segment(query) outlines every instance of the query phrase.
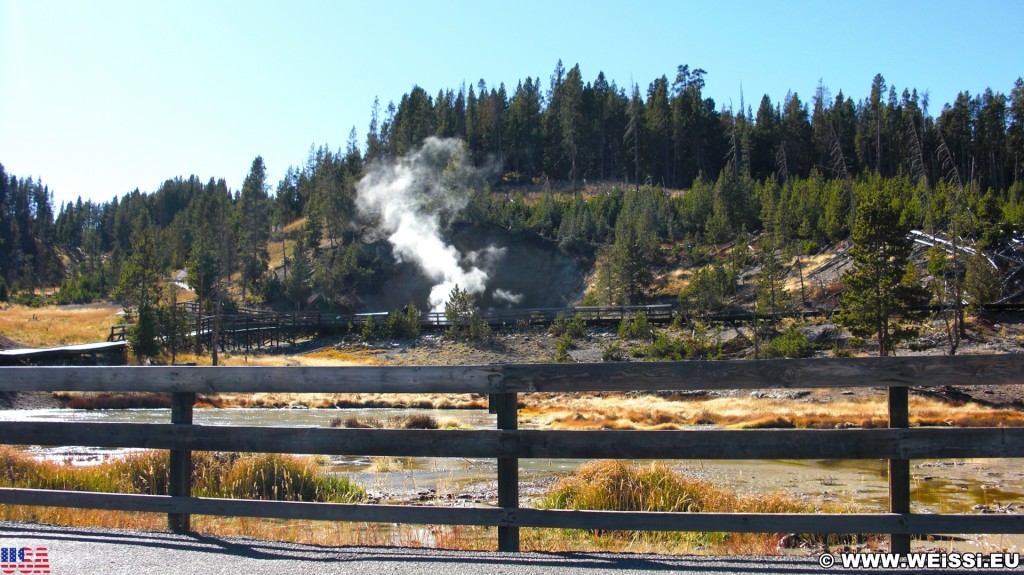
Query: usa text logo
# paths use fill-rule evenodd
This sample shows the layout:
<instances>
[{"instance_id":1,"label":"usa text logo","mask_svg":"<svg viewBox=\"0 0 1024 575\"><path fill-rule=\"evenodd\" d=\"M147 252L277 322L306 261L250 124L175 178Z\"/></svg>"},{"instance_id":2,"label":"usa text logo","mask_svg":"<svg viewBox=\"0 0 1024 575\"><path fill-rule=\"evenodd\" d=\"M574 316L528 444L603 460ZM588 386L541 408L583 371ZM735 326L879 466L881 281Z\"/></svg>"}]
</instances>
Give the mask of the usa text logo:
<instances>
[{"instance_id":1,"label":"usa text logo","mask_svg":"<svg viewBox=\"0 0 1024 575\"><path fill-rule=\"evenodd\" d=\"M1 547L0 552L0 573L7 575L21 574L30 575L34 574L43 575L51 574L47 547Z\"/></svg>"}]
</instances>

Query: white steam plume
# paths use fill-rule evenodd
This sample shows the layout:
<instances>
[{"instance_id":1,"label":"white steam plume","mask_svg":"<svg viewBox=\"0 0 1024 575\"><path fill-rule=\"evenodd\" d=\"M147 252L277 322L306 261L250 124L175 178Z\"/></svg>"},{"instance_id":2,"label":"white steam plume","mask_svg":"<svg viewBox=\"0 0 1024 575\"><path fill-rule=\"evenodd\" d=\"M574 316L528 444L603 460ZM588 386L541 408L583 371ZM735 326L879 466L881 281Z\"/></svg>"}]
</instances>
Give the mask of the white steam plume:
<instances>
[{"instance_id":1,"label":"white steam plume","mask_svg":"<svg viewBox=\"0 0 1024 575\"><path fill-rule=\"evenodd\" d=\"M445 243L441 236L441 216L454 214L466 207L472 185L483 178L481 173L470 165L462 140L440 139L431 137L425 140L421 148L393 163L372 165L357 185L356 206L362 214L379 216L380 226L390 234L388 238L398 259L416 264L435 285L430 289L429 304L432 310L441 312L454 285L475 294L482 294L489 275L475 264L480 260L485 268L502 255L504 251L492 247L469 255L464 268L462 254L453 246Z\"/></svg>"}]
</instances>

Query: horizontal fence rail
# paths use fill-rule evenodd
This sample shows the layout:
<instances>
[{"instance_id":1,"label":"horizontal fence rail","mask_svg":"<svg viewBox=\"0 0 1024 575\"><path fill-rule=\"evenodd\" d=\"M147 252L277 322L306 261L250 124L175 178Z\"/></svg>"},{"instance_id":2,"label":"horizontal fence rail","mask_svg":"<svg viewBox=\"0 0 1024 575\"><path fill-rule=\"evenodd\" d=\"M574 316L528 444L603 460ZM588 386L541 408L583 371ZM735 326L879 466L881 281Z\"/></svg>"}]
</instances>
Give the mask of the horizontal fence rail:
<instances>
[{"instance_id":1,"label":"horizontal fence rail","mask_svg":"<svg viewBox=\"0 0 1024 575\"><path fill-rule=\"evenodd\" d=\"M164 496L0 488L0 504L71 507L167 513L169 528L187 532L192 514L396 523L497 526L500 550L518 550L520 527L633 530L832 533L889 533L894 552L908 552L911 535L950 533L1024 534L1024 515L923 514L910 512L910 459L1024 458L1024 428L908 428L907 387L1024 384L1024 355L693 362L424 367L20 367L0 368L0 391L139 391L172 393L171 423L161 424L26 422L0 422L0 442L11 445L66 445L171 450L171 495ZM542 510L519 507L518 460L526 458L563 459L889 459L890 513L868 514L671 513ZM490 458L498 461L498 507L462 508L237 500L191 497L191 451L255 452L339 455ZM776 388L841 388L886 388L890 402L890 429L780 430L590 431L518 430L516 411L520 393L604 391L674 391ZM205 426L191 422L196 395L222 392L357 393L488 393L492 411L498 414L498 430L411 430Z\"/></svg>"},{"instance_id":2,"label":"horizontal fence rail","mask_svg":"<svg viewBox=\"0 0 1024 575\"><path fill-rule=\"evenodd\" d=\"M995 385L1024 383L1024 355L998 355L768 360L558 364L502 364L463 366L281 367L138 366L118 367L11 367L0 372L0 391L67 391L235 393L254 392L322 393L477 393L625 391L688 391L699 390L930 387L957 385Z\"/></svg>"}]
</instances>

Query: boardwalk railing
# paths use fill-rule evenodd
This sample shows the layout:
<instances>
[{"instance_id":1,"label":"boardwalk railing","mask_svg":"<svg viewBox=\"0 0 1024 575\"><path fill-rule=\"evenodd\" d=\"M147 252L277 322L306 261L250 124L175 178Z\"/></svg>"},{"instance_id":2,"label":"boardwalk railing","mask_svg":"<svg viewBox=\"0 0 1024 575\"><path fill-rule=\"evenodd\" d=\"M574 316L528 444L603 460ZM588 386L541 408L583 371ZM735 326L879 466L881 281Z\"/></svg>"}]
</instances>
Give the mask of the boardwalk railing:
<instances>
[{"instance_id":1,"label":"boardwalk railing","mask_svg":"<svg viewBox=\"0 0 1024 575\"><path fill-rule=\"evenodd\" d=\"M975 356L702 362L463 366L459 367L349 367L327 368L172 367L0 368L0 391L142 391L171 393L174 401L169 424L69 422L0 422L0 441L5 444L60 445L165 449L172 451L171 495L164 496L0 488L0 503L168 513L170 529L188 530L190 514L391 523L497 526L499 550L517 550L519 527L644 530L789 533L890 533L893 552L908 552L912 535L982 533L991 534L1024 533L1024 515L931 514L911 512L909 460L918 459L1024 457L1024 428L908 428L907 387L1024 383L1024 355ZM519 507L518 460L522 458L705 459L889 459L890 508L888 513L810 514L726 513L668 513L544 510ZM382 456L488 458L497 459L498 507L467 508L284 502L191 497L190 460L193 450ZM519 395L537 392L629 391L790 388L864 388L888 388L891 429L809 430L559 431L516 429ZM195 395L221 392L360 393L488 393L498 430L410 430L204 426L191 421Z\"/></svg>"}]
</instances>

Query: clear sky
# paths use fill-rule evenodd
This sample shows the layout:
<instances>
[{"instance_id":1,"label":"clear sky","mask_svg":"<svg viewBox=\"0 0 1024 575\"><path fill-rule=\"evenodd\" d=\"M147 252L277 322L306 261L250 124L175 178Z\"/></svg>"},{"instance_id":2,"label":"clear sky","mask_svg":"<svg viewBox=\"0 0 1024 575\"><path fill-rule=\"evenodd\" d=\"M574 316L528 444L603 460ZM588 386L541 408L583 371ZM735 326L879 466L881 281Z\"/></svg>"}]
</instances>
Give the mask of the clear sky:
<instances>
[{"instance_id":1,"label":"clear sky","mask_svg":"<svg viewBox=\"0 0 1024 575\"><path fill-rule=\"evenodd\" d=\"M343 148L353 126L363 145L375 95L384 107L418 84L431 94L484 80L491 86L504 82L510 94L520 79L540 76L545 87L558 59L568 68L578 63L586 82L601 72L623 88L637 81L642 89L662 74L672 79L679 64L707 70L705 95L715 99L717 107L739 107L741 94L754 109L765 93L778 102L791 90L808 103L820 81L834 94L840 90L857 101L867 96L873 76L881 72L889 85L929 92L933 116L961 90L976 94L987 88L1008 94L1016 78L1024 74L1024 1L701 1L421 1L261 0L178 0L170 2L87 0L0 0L0 161L8 173L41 178L55 194L55 207L79 196L103 202L132 190L155 191L163 180L175 177L225 178L231 189L239 188L255 156L263 155L273 188L289 165L302 165L312 144Z\"/></svg>"}]
</instances>

